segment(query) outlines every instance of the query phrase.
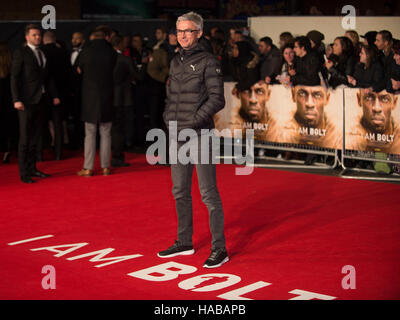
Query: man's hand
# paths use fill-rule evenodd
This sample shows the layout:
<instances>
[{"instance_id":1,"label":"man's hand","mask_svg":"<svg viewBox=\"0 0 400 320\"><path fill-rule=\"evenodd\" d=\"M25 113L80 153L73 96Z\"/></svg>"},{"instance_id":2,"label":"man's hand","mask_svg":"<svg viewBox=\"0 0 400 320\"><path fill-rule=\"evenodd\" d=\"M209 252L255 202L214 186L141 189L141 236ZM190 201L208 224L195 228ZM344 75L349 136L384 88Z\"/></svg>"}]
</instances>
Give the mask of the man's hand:
<instances>
[{"instance_id":1,"label":"man's hand","mask_svg":"<svg viewBox=\"0 0 400 320\"><path fill-rule=\"evenodd\" d=\"M357 82L356 79L349 75L347 75L347 77L348 81L351 85L356 86Z\"/></svg>"},{"instance_id":2,"label":"man's hand","mask_svg":"<svg viewBox=\"0 0 400 320\"><path fill-rule=\"evenodd\" d=\"M20 101L18 101L14 103L14 108L18 110L24 110L24 104Z\"/></svg>"},{"instance_id":3,"label":"man's hand","mask_svg":"<svg viewBox=\"0 0 400 320\"><path fill-rule=\"evenodd\" d=\"M289 68L289 72L290 76L292 76L296 75L296 71L295 70L291 68L290 70Z\"/></svg>"},{"instance_id":4,"label":"man's hand","mask_svg":"<svg viewBox=\"0 0 400 320\"><path fill-rule=\"evenodd\" d=\"M272 83L271 82L271 77L267 76L265 79L265 82L268 84Z\"/></svg>"},{"instance_id":5,"label":"man's hand","mask_svg":"<svg viewBox=\"0 0 400 320\"><path fill-rule=\"evenodd\" d=\"M60 98L54 98L53 101L53 105L56 106L60 104L61 103L59 99Z\"/></svg>"},{"instance_id":6,"label":"man's hand","mask_svg":"<svg viewBox=\"0 0 400 320\"><path fill-rule=\"evenodd\" d=\"M332 68L333 66L333 62L332 62L329 60L325 62L325 66L328 70Z\"/></svg>"}]
</instances>

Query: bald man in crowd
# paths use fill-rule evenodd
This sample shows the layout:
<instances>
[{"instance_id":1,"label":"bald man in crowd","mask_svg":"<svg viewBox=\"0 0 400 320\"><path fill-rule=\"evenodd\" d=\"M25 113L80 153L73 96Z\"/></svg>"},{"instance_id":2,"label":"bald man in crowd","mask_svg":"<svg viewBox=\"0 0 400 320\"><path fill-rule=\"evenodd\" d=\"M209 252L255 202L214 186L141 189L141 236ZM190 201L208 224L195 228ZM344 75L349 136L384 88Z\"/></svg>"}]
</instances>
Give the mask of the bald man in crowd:
<instances>
[{"instance_id":1,"label":"bald man in crowd","mask_svg":"<svg viewBox=\"0 0 400 320\"><path fill-rule=\"evenodd\" d=\"M66 76L69 72L69 62L68 51L57 43L56 35L54 31L46 31L43 35L43 45L42 50L44 53L48 62L48 68L50 76L54 79L55 84L61 103L55 106L51 104L47 106L47 119L49 119L49 127L51 136L54 144L55 156L55 160L61 160L62 154L62 149L64 141L64 129L63 122L66 118L65 111L65 102L67 99L69 92L69 80ZM39 146L42 146L43 141Z\"/></svg>"}]
</instances>

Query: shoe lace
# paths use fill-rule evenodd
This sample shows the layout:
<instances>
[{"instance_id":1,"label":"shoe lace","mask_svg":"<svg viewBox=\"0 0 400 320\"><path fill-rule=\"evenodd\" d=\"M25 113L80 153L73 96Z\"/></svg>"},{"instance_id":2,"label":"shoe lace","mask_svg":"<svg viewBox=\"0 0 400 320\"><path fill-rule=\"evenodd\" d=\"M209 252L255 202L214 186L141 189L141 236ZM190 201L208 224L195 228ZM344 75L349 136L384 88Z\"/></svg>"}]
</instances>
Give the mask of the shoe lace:
<instances>
[{"instance_id":1,"label":"shoe lace","mask_svg":"<svg viewBox=\"0 0 400 320\"><path fill-rule=\"evenodd\" d=\"M180 244L176 239L175 243L168 249L172 249L180 246Z\"/></svg>"},{"instance_id":2,"label":"shoe lace","mask_svg":"<svg viewBox=\"0 0 400 320\"><path fill-rule=\"evenodd\" d=\"M219 251L215 250L216 251L212 251L209 258L211 260L216 260L217 254L218 256Z\"/></svg>"}]
</instances>

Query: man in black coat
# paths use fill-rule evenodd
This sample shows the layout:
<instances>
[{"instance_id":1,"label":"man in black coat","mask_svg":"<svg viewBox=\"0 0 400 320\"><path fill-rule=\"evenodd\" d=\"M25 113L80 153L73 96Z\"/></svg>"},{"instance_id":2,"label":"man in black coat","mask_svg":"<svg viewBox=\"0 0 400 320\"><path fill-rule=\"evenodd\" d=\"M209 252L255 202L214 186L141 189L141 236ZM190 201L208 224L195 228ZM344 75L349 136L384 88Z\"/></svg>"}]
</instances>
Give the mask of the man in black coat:
<instances>
[{"instance_id":1,"label":"man in black coat","mask_svg":"<svg viewBox=\"0 0 400 320\"><path fill-rule=\"evenodd\" d=\"M392 71L393 65L393 50L392 52L393 40L392 33L386 30L382 30L377 33L376 38L375 44L379 51L379 57L384 69L385 77L386 84L390 79Z\"/></svg>"},{"instance_id":2,"label":"man in black coat","mask_svg":"<svg viewBox=\"0 0 400 320\"><path fill-rule=\"evenodd\" d=\"M116 62L117 54L110 44L106 41L104 32L100 31L94 31L91 36L91 42L84 49L80 55L78 63L79 70L82 74L82 111L81 120L85 122L85 136L84 149L85 159L83 169L78 172L78 176L91 176L93 173L94 162L96 153L96 141L97 125L99 125L100 139L100 159L103 175L110 175L111 146L111 129L114 110L113 105L113 93L114 89L113 72Z\"/></svg>"},{"instance_id":3,"label":"man in black coat","mask_svg":"<svg viewBox=\"0 0 400 320\"><path fill-rule=\"evenodd\" d=\"M207 50L206 41L199 41L202 35L203 25L203 17L193 12L180 16L177 20L177 29L178 41L182 47L179 53L173 58L171 62L167 92L167 103L163 117L168 128L176 127L178 133L185 129L193 129L198 134L187 142L197 151L199 160L204 154L210 161L211 149L210 143L208 148L202 148L200 141L205 137L199 137L200 130L214 128L213 116L225 106L223 77L220 64L212 52ZM195 164L202 199L209 211L209 219L212 242L211 254L204 264L205 268L213 268L218 267L229 260L225 244L223 209L216 182L216 171L215 162L200 163L193 157L188 163L179 158L176 164L174 160L171 161L171 173L178 220L177 241L169 248L158 253L158 257L165 258L180 255L189 255L194 253L192 241L193 231L193 218L191 192L191 185L193 169L193 164ZM170 137L170 147L178 150L186 143L178 140L175 136Z\"/></svg>"},{"instance_id":4,"label":"man in black coat","mask_svg":"<svg viewBox=\"0 0 400 320\"><path fill-rule=\"evenodd\" d=\"M311 53L311 44L309 39L304 36L300 36L295 39L294 44L294 49L296 56L294 66L294 70L289 70L290 77L290 81L294 86L299 85L316 86L321 84L321 79L319 75L322 68L320 59L315 55Z\"/></svg>"},{"instance_id":5,"label":"man in black coat","mask_svg":"<svg viewBox=\"0 0 400 320\"><path fill-rule=\"evenodd\" d=\"M264 37L259 40L259 44L258 46L261 57L260 64L260 79L264 81L269 84L277 83L276 76L281 73L282 61L282 56L279 50L273 43L271 37Z\"/></svg>"},{"instance_id":6,"label":"man in black coat","mask_svg":"<svg viewBox=\"0 0 400 320\"><path fill-rule=\"evenodd\" d=\"M80 54L84 48L85 42L84 36L82 32L74 32L71 39L72 49L70 56L69 84L68 107L68 117L72 123L73 131L69 133L70 145L77 149L81 148L83 146L84 128L83 124L80 119L81 113L81 105L82 99L81 95L82 85L82 75L77 72L77 68Z\"/></svg>"},{"instance_id":7,"label":"man in black coat","mask_svg":"<svg viewBox=\"0 0 400 320\"><path fill-rule=\"evenodd\" d=\"M111 165L114 167L122 167L129 166L129 163L125 162L124 150L125 142L125 128L126 108L130 108L133 104L133 99L131 83L135 73L132 60L128 57L123 55L122 53L124 49L123 37L119 35L116 35L111 38L111 43L117 54L116 64L114 70L114 97L113 104L115 109L111 132L112 140L112 156Z\"/></svg>"},{"instance_id":8,"label":"man in black coat","mask_svg":"<svg viewBox=\"0 0 400 320\"><path fill-rule=\"evenodd\" d=\"M52 121L54 128L54 137L55 159L60 160L61 159L64 133L63 121L65 120L65 103L67 99L69 90L68 88L69 84L68 79L69 68L68 53L66 50L56 43L56 34L52 31L46 31L43 36L43 45L42 50L46 56L50 76L54 79L55 85L59 96L62 103L56 106L50 106L50 110L47 110L49 114L48 118Z\"/></svg>"},{"instance_id":9,"label":"man in black coat","mask_svg":"<svg viewBox=\"0 0 400 320\"><path fill-rule=\"evenodd\" d=\"M41 41L41 32L38 26L30 24L26 26L25 33L26 45L16 50L13 58L11 74L11 87L14 105L18 112L20 128L20 134L18 152L20 177L22 182L27 183L33 183L32 177L46 177L47 175L37 170L36 163L37 146L42 132L43 124L45 119L44 114L46 101L48 98L55 107L60 103L54 82L49 75L45 54L39 48Z\"/></svg>"}]
</instances>

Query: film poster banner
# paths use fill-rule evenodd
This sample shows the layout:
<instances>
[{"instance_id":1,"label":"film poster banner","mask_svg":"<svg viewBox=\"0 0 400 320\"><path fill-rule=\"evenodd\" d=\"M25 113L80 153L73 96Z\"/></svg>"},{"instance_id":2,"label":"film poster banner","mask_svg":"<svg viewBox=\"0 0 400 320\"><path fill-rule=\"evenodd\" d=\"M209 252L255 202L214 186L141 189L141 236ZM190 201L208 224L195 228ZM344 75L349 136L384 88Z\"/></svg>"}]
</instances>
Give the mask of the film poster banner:
<instances>
[{"instance_id":1,"label":"film poster banner","mask_svg":"<svg viewBox=\"0 0 400 320\"><path fill-rule=\"evenodd\" d=\"M400 127L399 129L400 118L399 95L395 95L384 90L378 93L373 92L367 89L346 88L344 91L345 97L345 149L370 152L378 152L400 155Z\"/></svg>"},{"instance_id":2,"label":"film poster banner","mask_svg":"<svg viewBox=\"0 0 400 320\"><path fill-rule=\"evenodd\" d=\"M225 97L226 103L225 108L215 115L215 125L217 130L229 129L232 135L236 137L243 137L246 129L254 129L255 140L263 142L270 142L303 145L332 149L341 149L343 142L343 89L329 90L321 86L308 87L304 86L298 86L291 88L280 85L269 85L263 82L256 83L248 90L240 92L235 89L235 82L225 82Z\"/></svg>"}]
</instances>

